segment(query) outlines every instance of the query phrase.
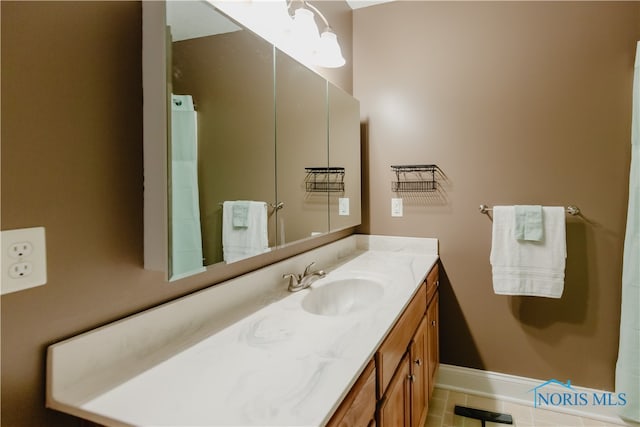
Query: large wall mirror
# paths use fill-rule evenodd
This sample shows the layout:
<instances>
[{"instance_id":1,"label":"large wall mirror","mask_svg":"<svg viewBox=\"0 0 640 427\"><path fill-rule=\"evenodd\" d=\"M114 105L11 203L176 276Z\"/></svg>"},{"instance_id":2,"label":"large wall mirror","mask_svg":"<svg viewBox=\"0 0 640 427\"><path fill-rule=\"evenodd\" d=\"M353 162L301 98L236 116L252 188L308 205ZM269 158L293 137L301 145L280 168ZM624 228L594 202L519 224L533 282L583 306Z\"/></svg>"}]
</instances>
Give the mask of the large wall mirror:
<instances>
[{"instance_id":1,"label":"large wall mirror","mask_svg":"<svg viewBox=\"0 0 640 427\"><path fill-rule=\"evenodd\" d=\"M166 26L156 25L163 32L165 68L156 72L163 74L166 99L166 200L164 264L170 281L204 271L210 265L240 261L298 241L360 224L360 166L359 103L352 97L218 10L207 1L168 1L160 6L155 2L143 5L143 19L166 19ZM152 251L161 252L151 241L153 229L146 224L156 220L146 200L151 184L147 173L150 161L147 152L150 144L148 126L163 126L145 119L145 265L156 270L159 263L146 262ZM149 77L145 73L145 102L149 99Z\"/></svg>"}]
</instances>

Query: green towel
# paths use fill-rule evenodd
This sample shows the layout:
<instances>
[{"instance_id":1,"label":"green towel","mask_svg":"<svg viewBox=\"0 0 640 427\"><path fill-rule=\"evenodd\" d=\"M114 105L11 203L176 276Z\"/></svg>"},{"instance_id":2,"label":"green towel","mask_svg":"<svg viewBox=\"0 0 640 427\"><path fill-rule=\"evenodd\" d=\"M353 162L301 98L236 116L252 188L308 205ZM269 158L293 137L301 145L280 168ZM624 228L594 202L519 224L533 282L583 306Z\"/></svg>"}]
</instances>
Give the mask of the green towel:
<instances>
[{"instance_id":1,"label":"green towel","mask_svg":"<svg viewBox=\"0 0 640 427\"><path fill-rule=\"evenodd\" d=\"M543 223L542 206L538 205L518 205L514 207L515 209L515 219L514 236L517 240L536 241L543 241Z\"/></svg>"},{"instance_id":2,"label":"green towel","mask_svg":"<svg viewBox=\"0 0 640 427\"><path fill-rule=\"evenodd\" d=\"M249 222L249 202L238 201L233 203L232 210L232 223L233 227L238 228L248 228Z\"/></svg>"}]
</instances>

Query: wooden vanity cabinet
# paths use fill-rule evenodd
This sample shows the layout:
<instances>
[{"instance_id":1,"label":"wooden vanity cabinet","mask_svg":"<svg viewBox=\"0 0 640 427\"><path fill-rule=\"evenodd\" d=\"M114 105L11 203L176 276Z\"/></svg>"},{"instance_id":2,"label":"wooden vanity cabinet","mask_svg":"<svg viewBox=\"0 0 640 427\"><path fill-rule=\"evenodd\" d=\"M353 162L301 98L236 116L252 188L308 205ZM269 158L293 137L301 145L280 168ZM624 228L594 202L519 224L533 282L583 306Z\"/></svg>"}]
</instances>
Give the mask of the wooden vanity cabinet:
<instances>
[{"instance_id":1,"label":"wooden vanity cabinet","mask_svg":"<svg viewBox=\"0 0 640 427\"><path fill-rule=\"evenodd\" d=\"M426 287L423 283L409 304L385 339L378 350L375 355L378 382L377 387L377 398L381 399L391 380L401 360L407 351L409 343L413 338L416 330L426 312Z\"/></svg>"},{"instance_id":2,"label":"wooden vanity cabinet","mask_svg":"<svg viewBox=\"0 0 640 427\"><path fill-rule=\"evenodd\" d=\"M326 427L358 427L375 425L376 396L375 393L375 365L373 359L367 366L332 417Z\"/></svg>"},{"instance_id":3,"label":"wooden vanity cabinet","mask_svg":"<svg viewBox=\"0 0 640 427\"><path fill-rule=\"evenodd\" d=\"M376 358L378 409L377 418L379 427L422 427L426 421L428 405L435 383L435 375L439 361L438 350L438 265L429 272L426 279L417 292L376 353Z\"/></svg>"},{"instance_id":4,"label":"wooden vanity cabinet","mask_svg":"<svg viewBox=\"0 0 640 427\"><path fill-rule=\"evenodd\" d=\"M439 361L438 351L438 267L436 264L430 272L375 354L374 360L369 363L328 423L327 427L373 427L424 427L428 410L428 405L435 383L435 375Z\"/></svg>"}]
</instances>

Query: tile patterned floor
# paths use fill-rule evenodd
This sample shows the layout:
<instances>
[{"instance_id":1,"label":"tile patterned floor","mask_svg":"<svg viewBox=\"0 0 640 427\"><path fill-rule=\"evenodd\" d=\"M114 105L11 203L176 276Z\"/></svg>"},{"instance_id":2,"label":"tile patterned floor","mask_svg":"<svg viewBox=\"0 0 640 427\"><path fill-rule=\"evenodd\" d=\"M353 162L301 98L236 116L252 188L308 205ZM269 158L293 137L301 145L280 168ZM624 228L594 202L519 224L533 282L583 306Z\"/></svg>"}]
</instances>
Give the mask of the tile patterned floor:
<instances>
[{"instance_id":1,"label":"tile patterned floor","mask_svg":"<svg viewBox=\"0 0 640 427\"><path fill-rule=\"evenodd\" d=\"M462 405L470 407L511 414L514 420L514 426L534 427L609 427L609 424L596 420L569 415L547 410L535 409L531 407L493 399L436 388L429 404L429 412L425 427L481 427L481 421L458 416L453 413L455 405ZM504 427L508 425L487 422L485 427Z\"/></svg>"}]
</instances>

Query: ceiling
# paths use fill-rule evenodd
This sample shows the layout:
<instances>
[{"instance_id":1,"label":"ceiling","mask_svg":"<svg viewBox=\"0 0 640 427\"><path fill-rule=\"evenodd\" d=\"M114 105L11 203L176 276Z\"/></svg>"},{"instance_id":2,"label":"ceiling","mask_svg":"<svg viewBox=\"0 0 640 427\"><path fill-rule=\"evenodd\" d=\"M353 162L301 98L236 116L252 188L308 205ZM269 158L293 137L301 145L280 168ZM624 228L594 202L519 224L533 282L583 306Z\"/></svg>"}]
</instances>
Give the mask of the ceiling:
<instances>
[{"instance_id":1,"label":"ceiling","mask_svg":"<svg viewBox=\"0 0 640 427\"><path fill-rule=\"evenodd\" d=\"M386 3L395 0L346 0L346 1L352 9L356 9L374 5L384 3Z\"/></svg>"},{"instance_id":2,"label":"ceiling","mask_svg":"<svg viewBox=\"0 0 640 427\"><path fill-rule=\"evenodd\" d=\"M167 1L167 23L171 26L172 40L177 41L194 38L237 31L242 29L216 10L208 1L197 2L187 1ZM383 3L386 3L395 0L346 0L347 4L353 9L357 9Z\"/></svg>"},{"instance_id":3,"label":"ceiling","mask_svg":"<svg viewBox=\"0 0 640 427\"><path fill-rule=\"evenodd\" d=\"M168 1L166 4L166 18L171 30L172 41L178 41L241 30L241 28L219 12L207 2L175 1Z\"/></svg>"}]
</instances>

